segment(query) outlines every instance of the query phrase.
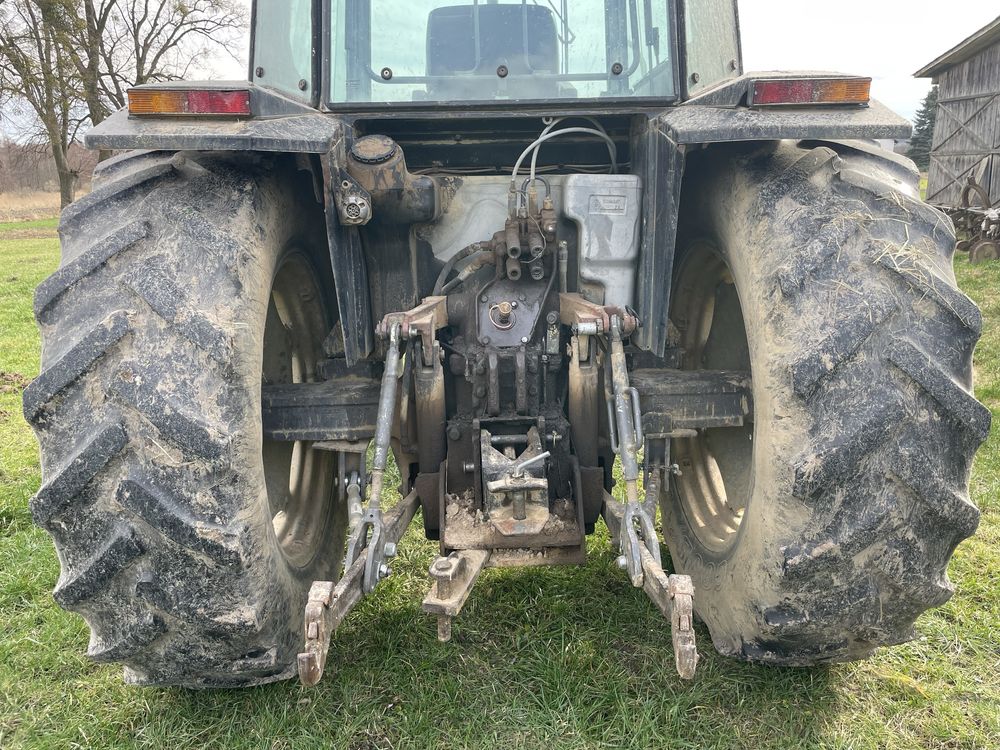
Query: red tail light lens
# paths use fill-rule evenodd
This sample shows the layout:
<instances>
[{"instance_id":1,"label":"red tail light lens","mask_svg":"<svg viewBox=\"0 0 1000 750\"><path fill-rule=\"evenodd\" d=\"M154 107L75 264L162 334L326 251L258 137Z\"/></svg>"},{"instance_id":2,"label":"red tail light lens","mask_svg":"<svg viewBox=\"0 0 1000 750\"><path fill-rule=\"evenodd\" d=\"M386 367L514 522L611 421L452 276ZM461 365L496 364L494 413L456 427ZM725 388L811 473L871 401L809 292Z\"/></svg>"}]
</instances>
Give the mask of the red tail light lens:
<instances>
[{"instance_id":1,"label":"red tail light lens","mask_svg":"<svg viewBox=\"0 0 1000 750\"><path fill-rule=\"evenodd\" d=\"M801 78L799 79L770 79L754 81L751 106L811 105L822 104L853 104L858 105L869 104L872 78Z\"/></svg>"},{"instance_id":2,"label":"red tail light lens","mask_svg":"<svg viewBox=\"0 0 1000 750\"><path fill-rule=\"evenodd\" d=\"M143 88L128 90L129 108L130 114L139 116L162 115L180 115L250 117L250 90L191 89L153 89Z\"/></svg>"}]
</instances>

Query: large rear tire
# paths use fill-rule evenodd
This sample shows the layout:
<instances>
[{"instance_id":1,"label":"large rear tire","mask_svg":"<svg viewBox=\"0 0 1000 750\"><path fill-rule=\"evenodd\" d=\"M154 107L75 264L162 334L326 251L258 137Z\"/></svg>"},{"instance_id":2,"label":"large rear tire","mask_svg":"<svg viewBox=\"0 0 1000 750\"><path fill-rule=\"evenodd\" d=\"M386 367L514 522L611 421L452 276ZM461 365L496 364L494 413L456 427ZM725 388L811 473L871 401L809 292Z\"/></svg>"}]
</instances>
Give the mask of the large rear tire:
<instances>
[{"instance_id":1,"label":"large rear tire","mask_svg":"<svg viewBox=\"0 0 1000 750\"><path fill-rule=\"evenodd\" d=\"M686 368L751 370L754 421L741 429L708 430L691 439L673 441L671 453L682 469L661 500L665 531L675 569L694 578L696 607L720 652L753 661L793 665L864 658L877 647L907 641L919 613L945 602L954 592L945 570L956 545L975 531L980 514L967 495L972 457L990 430L990 413L972 396L972 354L982 326L979 311L957 288L951 264L956 239L949 220L917 199L917 173L908 163L860 143L783 143L752 149L745 146L710 150L690 164L691 181L686 186L671 318L680 333Z\"/></svg>"},{"instance_id":2,"label":"large rear tire","mask_svg":"<svg viewBox=\"0 0 1000 750\"><path fill-rule=\"evenodd\" d=\"M54 594L61 606L84 616L92 630L88 654L98 661L123 663L130 683L207 687L264 683L293 675L309 582L336 577L342 556L346 511L333 492L332 456L305 444L269 443L262 438L260 402L262 384L313 380L332 315L322 283L326 255L323 216L311 189L281 160L257 163L255 156L233 162L156 152L130 154L101 165L93 192L62 213L62 266L37 289L35 311L43 336L42 374L24 393L24 410L42 446L43 486L30 504L36 522L53 536L63 570Z\"/></svg>"}]
</instances>

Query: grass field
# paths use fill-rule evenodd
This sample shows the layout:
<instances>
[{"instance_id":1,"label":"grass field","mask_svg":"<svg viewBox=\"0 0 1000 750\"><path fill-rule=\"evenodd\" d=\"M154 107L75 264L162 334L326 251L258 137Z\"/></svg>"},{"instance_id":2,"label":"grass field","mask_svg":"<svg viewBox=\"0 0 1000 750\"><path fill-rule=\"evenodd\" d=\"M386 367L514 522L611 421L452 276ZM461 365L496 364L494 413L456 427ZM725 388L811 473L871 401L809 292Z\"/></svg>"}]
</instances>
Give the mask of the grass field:
<instances>
[{"instance_id":1,"label":"grass field","mask_svg":"<svg viewBox=\"0 0 1000 750\"><path fill-rule=\"evenodd\" d=\"M641 592L631 588L613 564L605 535L592 539L590 564L580 569L486 572L456 626L453 643L438 644L434 622L419 612L434 548L411 532L394 567L396 574L350 616L335 638L331 673L317 689L305 690L293 682L240 691L199 692L125 688L118 669L90 664L84 655L89 635L83 620L58 609L50 595L59 571L49 537L32 525L27 501L40 482L35 442L20 413L20 388L38 373L38 340L31 314L32 290L59 261L53 222L0 226L0 748L40 747L263 748L571 748L983 748L1000 748L1000 443L995 432L977 458L972 488L983 515L978 535L958 549L950 573L959 591L947 605L920 618L916 642L882 652L867 662L810 670L780 670L737 663L715 655L703 628L698 631L703 656L695 682L681 683L673 670L668 626ZM977 359L979 397L997 414L1000 403L1000 262L972 268L963 257L955 261L962 286L982 306L987 324Z\"/></svg>"}]
</instances>

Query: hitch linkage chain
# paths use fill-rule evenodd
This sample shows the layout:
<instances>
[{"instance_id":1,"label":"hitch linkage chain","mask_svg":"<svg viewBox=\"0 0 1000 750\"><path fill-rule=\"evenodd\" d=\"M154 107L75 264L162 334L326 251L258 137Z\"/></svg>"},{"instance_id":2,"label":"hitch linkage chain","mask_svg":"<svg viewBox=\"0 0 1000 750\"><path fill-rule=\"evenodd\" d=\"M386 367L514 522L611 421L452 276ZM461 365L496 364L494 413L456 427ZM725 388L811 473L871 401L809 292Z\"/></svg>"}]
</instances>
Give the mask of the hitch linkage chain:
<instances>
[{"instance_id":1,"label":"hitch linkage chain","mask_svg":"<svg viewBox=\"0 0 1000 750\"><path fill-rule=\"evenodd\" d=\"M391 573L386 560L395 556L397 544L413 517L419 504L418 494L414 490L385 516L380 505L388 454L400 371L400 352L401 324L397 321L388 326L388 348L380 393L375 436L375 451L370 488L370 499L351 535L343 575L335 585L332 581L313 581L305 611L305 650L298 655L298 671L301 682L308 687L317 684L325 670L332 633L352 608ZM351 498L356 503L359 499L357 482L352 481Z\"/></svg>"},{"instance_id":2,"label":"hitch linkage chain","mask_svg":"<svg viewBox=\"0 0 1000 750\"><path fill-rule=\"evenodd\" d=\"M693 679L698 660L693 623L693 583L688 575L667 575L663 570L658 537L654 523L655 505L643 503L640 497L638 483L640 472L638 453L643 444L643 431L638 390L630 386L622 336L624 323L616 314L610 319L608 370L605 381L609 428L613 450L620 457L626 489L626 502L623 506L606 496L605 519L611 529L613 538L617 537L620 554L616 562L628 575L633 586L643 589L670 622L677 670L682 679ZM659 494L659 477L654 473L649 487Z\"/></svg>"},{"instance_id":3,"label":"hitch linkage chain","mask_svg":"<svg viewBox=\"0 0 1000 750\"><path fill-rule=\"evenodd\" d=\"M369 503L350 540L344 569L349 569L360 557L362 550L368 548L363 581L363 590L365 594L371 593L379 582L391 573L385 559L395 555L395 543L385 540L385 527L381 506L381 498L388 455L400 369L400 324L396 323L391 326L377 413L374 456Z\"/></svg>"}]
</instances>

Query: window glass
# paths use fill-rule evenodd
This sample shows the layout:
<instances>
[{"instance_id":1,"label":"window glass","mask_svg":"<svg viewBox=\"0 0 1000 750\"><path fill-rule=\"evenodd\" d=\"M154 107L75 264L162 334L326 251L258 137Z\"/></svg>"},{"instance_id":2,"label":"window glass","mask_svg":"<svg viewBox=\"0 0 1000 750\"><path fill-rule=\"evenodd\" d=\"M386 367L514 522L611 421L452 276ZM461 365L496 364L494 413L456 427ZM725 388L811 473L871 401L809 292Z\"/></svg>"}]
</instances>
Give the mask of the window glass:
<instances>
[{"instance_id":1,"label":"window glass","mask_svg":"<svg viewBox=\"0 0 1000 750\"><path fill-rule=\"evenodd\" d=\"M685 11L685 46L688 78L687 89L690 94L695 94L713 86L723 80L738 76L741 72L738 25L735 0L687 0L684 5Z\"/></svg>"},{"instance_id":2,"label":"window glass","mask_svg":"<svg viewBox=\"0 0 1000 750\"><path fill-rule=\"evenodd\" d=\"M609 97L670 97L675 95L667 0L479 0L463 4L445 0L332 0L331 98L335 102L390 102L585 99Z\"/></svg>"},{"instance_id":3,"label":"window glass","mask_svg":"<svg viewBox=\"0 0 1000 750\"><path fill-rule=\"evenodd\" d=\"M312 0L290 0L283 2L260 0L256 7L253 65L253 81L259 85L276 89L294 98L307 101L312 99L312 63L313 57Z\"/></svg>"}]
</instances>

